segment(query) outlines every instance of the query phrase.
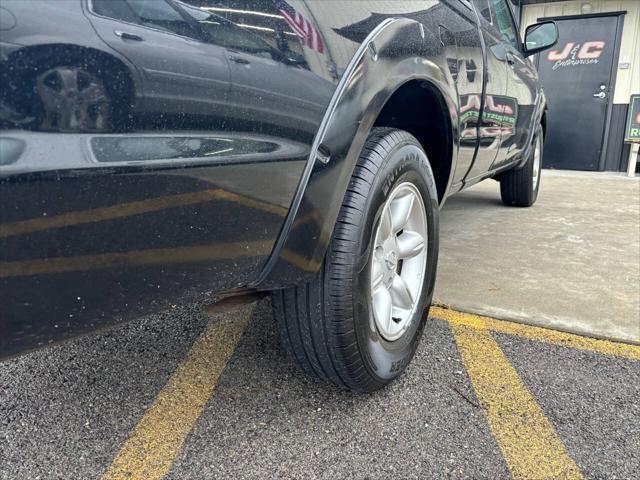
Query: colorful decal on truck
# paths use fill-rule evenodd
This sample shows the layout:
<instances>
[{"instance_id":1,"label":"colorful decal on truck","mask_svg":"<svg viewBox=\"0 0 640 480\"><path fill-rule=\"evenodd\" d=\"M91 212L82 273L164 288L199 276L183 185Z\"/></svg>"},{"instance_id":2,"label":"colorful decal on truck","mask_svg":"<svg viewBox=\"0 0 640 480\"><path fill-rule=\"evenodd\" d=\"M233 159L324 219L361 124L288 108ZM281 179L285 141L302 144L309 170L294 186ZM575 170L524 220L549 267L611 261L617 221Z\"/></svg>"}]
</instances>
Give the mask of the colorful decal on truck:
<instances>
[{"instance_id":1,"label":"colorful decal on truck","mask_svg":"<svg viewBox=\"0 0 640 480\"><path fill-rule=\"evenodd\" d=\"M518 108L517 99L512 97L497 95L487 95L485 101L482 123L479 129L480 137L494 137L502 135L509 136L513 134L517 119L517 110ZM460 120L462 137L467 139L476 138L476 127L479 116L481 100L481 95L477 94L475 95L462 95L460 98L461 105L460 110Z\"/></svg>"}]
</instances>

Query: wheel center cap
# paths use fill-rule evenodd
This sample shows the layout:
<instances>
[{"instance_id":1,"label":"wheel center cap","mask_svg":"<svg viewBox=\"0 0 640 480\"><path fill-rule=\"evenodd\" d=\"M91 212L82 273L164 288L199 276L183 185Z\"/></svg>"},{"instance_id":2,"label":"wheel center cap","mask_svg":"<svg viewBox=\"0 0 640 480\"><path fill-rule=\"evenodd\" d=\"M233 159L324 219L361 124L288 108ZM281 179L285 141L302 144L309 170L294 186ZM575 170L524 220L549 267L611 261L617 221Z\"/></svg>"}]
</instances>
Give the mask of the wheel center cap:
<instances>
[{"instance_id":1,"label":"wheel center cap","mask_svg":"<svg viewBox=\"0 0 640 480\"><path fill-rule=\"evenodd\" d=\"M387 255L385 259L385 263L388 269L391 270L395 270L397 266L397 260L398 262L396 251L392 251L387 254Z\"/></svg>"}]
</instances>

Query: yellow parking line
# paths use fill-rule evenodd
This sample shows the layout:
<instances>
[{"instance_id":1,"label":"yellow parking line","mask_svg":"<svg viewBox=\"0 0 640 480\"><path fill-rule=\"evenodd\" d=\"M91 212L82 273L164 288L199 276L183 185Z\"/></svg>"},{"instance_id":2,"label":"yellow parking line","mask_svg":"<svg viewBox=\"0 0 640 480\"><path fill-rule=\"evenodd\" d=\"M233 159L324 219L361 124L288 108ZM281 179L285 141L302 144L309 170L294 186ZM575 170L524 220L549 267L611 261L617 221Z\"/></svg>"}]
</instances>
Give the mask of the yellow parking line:
<instances>
[{"instance_id":1,"label":"yellow parking line","mask_svg":"<svg viewBox=\"0 0 640 480\"><path fill-rule=\"evenodd\" d=\"M295 229L309 222L315 223L320 226L322 219L321 215L320 215L316 209L312 211L303 215L297 220L293 224L292 229Z\"/></svg>"},{"instance_id":2,"label":"yellow parking line","mask_svg":"<svg viewBox=\"0 0 640 480\"><path fill-rule=\"evenodd\" d=\"M249 197L225 190L218 190L217 196L221 199L241 204L245 206L283 217L287 215L288 209L281 206L260 201Z\"/></svg>"},{"instance_id":3,"label":"yellow parking line","mask_svg":"<svg viewBox=\"0 0 640 480\"><path fill-rule=\"evenodd\" d=\"M293 251L284 248L281 252L281 257L287 262L305 271L314 272L320 269L321 263L316 260L309 259Z\"/></svg>"},{"instance_id":4,"label":"yellow parking line","mask_svg":"<svg viewBox=\"0 0 640 480\"><path fill-rule=\"evenodd\" d=\"M272 250L273 241L248 241L250 242L228 243L176 248L142 250L71 257L61 257L9 262L0 262L0 278L15 277L60 273L75 271L85 271L108 268L150 265L159 264L194 263L202 261L215 261L231 258L267 255Z\"/></svg>"},{"instance_id":5,"label":"yellow parking line","mask_svg":"<svg viewBox=\"0 0 640 480\"><path fill-rule=\"evenodd\" d=\"M487 317L459 312L454 310L433 306L430 310L430 315L447 321L453 325L462 325L482 330L486 330L513 335L533 340L576 349L590 351L602 354L621 357L633 360L640 360L640 346L604 340L590 338L563 332L511 322L503 321Z\"/></svg>"},{"instance_id":6,"label":"yellow parking line","mask_svg":"<svg viewBox=\"0 0 640 480\"><path fill-rule=\"evenodd\" d=\"M569 456L550 422L488 331L464 325L453 323L452 327L457 345L476 394L484 408L489 425L514 479L577 479L583 478L576 464Z\"/></svg>"},{"instance_id":7,"label":"yellow parking line","mask_svg":"<svg viewBox=\"0 0 640 480\"><path fill-rule=\"evenodd\" d=\"M114 205L106 207L66 213L48 217L42 217L4 224L0 224L0 238L75 225L102 221L138 215L173 207L177 207L214 200L218 195L218 190L211 189L202 191L156 198Z\"/></svg>"},{"instance_id":8,"label":"yellow parking line","mask_svg":"<svg viewBox=\"0 0 640 480\"><path fill-rule=\"evenodd\" d=\"M236 310L237 314L230 313L212 320L207 328L196 341L187 356L181 363L158 395L153 405L148 409L126 441L103 477L103 480L140 479L160 479L168 473L174 460L179 453L185 439L206 405L229 358L233 352L247 325L253 309L252 304Z\"/></svg>"},{"instance_id":9,"label":"yellow parking line","mask_svg":"<svg viewBox=\"0 0 640 480\"><path fill-rule=\"evenodd\" d=\"M49 217L43 217L8 223L0 224L0 238L31 233L39 231L122 218L173 208L216 200L225 200L234 202L269 213L284 217L287 212L286 208L260 201L222 189L209 189L201 191L155 198L113 205L105 207L65 213Z\"/></svg>"}]
</instances>

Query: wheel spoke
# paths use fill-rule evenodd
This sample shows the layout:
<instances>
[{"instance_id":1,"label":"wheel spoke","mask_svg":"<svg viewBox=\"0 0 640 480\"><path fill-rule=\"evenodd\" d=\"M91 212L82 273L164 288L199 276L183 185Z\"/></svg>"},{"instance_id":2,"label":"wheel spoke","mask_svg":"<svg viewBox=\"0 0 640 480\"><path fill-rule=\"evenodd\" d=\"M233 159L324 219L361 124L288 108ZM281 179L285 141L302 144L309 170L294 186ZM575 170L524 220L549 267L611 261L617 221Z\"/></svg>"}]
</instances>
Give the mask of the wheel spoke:
<instances>
[{"instance_id":1,"label":"wheel spoke","mask_svg":"<svg viewBox=\"0 0 640 480\"><path fill-rule=\"evenodd\" d=\"M394 234L401 230L406 224L410 215L415 197L413 193L409 193L393 200L390 205L392 226L392 230Z\"/></svg>"},{"instance_id":2,"label":"wheel spoke","mask_svg":"<svg viewBox=\"0 0 640 480\"><path fill-rule=\"evenodd\" d=\"M391 212L388 206L384 208L380 221L379 232L379 240L383 241L389 237L392 233L392 225Z\"/></svg>"},{"instance_id":3,"label":"wheel spoke","mask_svg":"<svg viewBox=\"0 0 640 480\"><path fill-rule=\"evenodd\" d=\"M379 260L373 259L372 278L372 285L374 291L382 285L384 269L381 264Z\"/></svg>"},{"instance_id":4,"label":"wheel spoke","mask_svg":"<svg viewBox=\"0 0 640 480\"><path fill-rule=\"evenodd\" d=\"M106 96L101 86L93 82L89 87L82 91L82 98L87 105L88 105L100 102L107 102Z\"/></svg>"},{"instance_id":5,"label":"wheel spoke","mask_svg":"<svg viewBox=\"0 0 640 480\"><path fill-rule=\"evenodd\" d=\"M78 91L78 71L68 68L61 68L57 70L62 84L61 90L66 94L75 93Z\"/></svg>"},{"instance_id":6,"label":"wheel spoke","mask_svg":"<svg viewBox=\"0 0 640 480\"><path fill-rule=\"evenodd\" d=\"M406 259L414 257L421 253L425 247L424 238L419 233L411 231L404 231L397 239L398 257L401 259Z\"/></svg>"},{"instance_id":7,"label":"wheel spoke","mask_svg":"<svg viewBox=\"0 0 640 480\"><path fill-rule=\"evenodd\" d=\"M392 315L392 302L390 293L385 286L381 284L379 287L374 290L372 295L374 315L378 325L383 325L389 327Z\"/></svg>"},{"instance_id":8,"label":"wheel spoke","mask_svg":"<svg viewBox=\"0 0 640 480\"><path fill-rule=\"evenodd\" d=\"M390 288L390 295L394 306L402 309L409 310L413 307L413 297L405 281L399 275L395 275Z\"/></svg>"},{"instance_id":9,"label":"wheel spoke","mask_svg":"<svg viewBox=\"0 0 640 480\"><path fill-rule=\"evenodd\" d=\"M393 334L395 329L397 328L397 326L394 320L393 315L393 306L392 306L390 314L387 321L386 328L389 333Z\"/></svg>"}]
</instances>

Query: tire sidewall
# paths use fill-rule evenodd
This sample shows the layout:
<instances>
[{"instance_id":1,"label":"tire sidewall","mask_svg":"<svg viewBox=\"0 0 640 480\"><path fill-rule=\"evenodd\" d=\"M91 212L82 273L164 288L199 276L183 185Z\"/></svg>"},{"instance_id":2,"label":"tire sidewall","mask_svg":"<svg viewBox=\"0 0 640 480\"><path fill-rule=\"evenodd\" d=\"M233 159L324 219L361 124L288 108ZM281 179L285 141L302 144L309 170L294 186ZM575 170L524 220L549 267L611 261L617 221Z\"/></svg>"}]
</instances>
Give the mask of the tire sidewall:
<instances>
[{"instance_id":1,"label":"tire sidewall","mask_svg":"<svg viewBox=\"0 0 640 480\"><path fill-rule=\"evenodd\" d=\"M536 144L540 139L541 145L541 156L542 154L543 141L541 129L538 125L535 131L531 146L531 150L527 159L526 164L522 167L526 175L527 189L525 203L526 206L531 206L536 202L540 188L542 157L538 173L537 183L535 183L534 169Z\"/></svg>"},{"instance_id":2,"label":"tire sidewall","mask_svg":"<svg viewBox=\"0 0 640 480\"><path fill-rule=\"evenodd\" d=\"M540 188L542 173L542 169L544 146L544 137L542 129L539 124L534 135L533 148L530 159L531 178L532 190L532 203L534 203L537 199ZM538 173L538 177L537 182L534 189L533 184L535 179L533 175L533 168L535 160L535 152L536 144L539 140L540 144L540 163Z\"/></svg>"},{"instance_id":3,"label":"tire sidewall","mask_svg":"<svg viewBox=\"0 0 640 480\"><path fill-rule=\"evenodd\" d=\"M412 359L421 337L433 293L437 263L438 241L438 200L434 177L426 155L415 139L410 137L397 144L387 156L376 175L365 206L363 226L358 243L361 247L359 254L358 270L354 276L354 325L356 336L365 365L371 376L379 382L386 383L399 375ZM371 308L371 270L369 261L374 240L374 235L382 213L382 209L390 194L397 185L409 181L420 191L427 215L427 225L428 229L426 265L421 296L408 330L398 340L391 342L384 339L377 329Z\"/></svg>"}]
</instances>

